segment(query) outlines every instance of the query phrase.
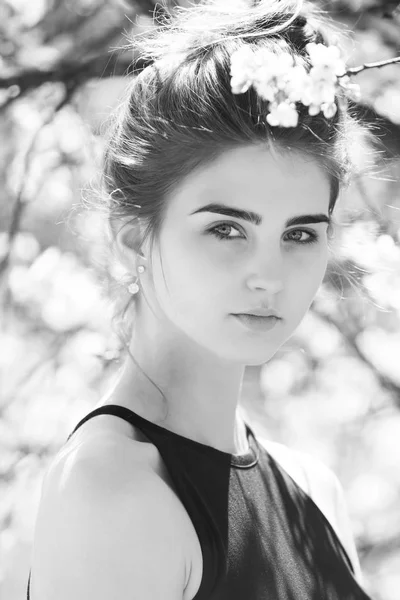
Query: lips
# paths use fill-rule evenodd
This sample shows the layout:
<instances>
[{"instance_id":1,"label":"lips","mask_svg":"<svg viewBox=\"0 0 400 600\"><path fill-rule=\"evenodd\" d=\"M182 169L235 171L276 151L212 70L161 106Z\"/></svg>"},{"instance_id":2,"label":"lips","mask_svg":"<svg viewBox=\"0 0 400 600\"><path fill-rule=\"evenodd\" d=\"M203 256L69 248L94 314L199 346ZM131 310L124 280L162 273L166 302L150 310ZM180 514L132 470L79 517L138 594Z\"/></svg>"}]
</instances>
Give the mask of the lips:
<instances>
[{"instance_id":1,"label":"lips","mask_svg":"<svg viewBox=\"0 0 400 600\"><path fill-rule=\"evenodd\" d=\"M255 312L251 312L239 313L237 314L266 318L275 318L279 319L281 317L279 317L275 314L271 312L253 311Z\"/></svg>"},{"instance_id":2,"label":"lips","mask_svg":"<svg viewBox=\"0 0 400 600\"><path fill-rule=\"evenodd\" d=\"M246 314L251 316L270 317L281 318L281 315L275 310L271 307L267 306L258 306L256 307L252 307L247 310L242 312L243 313L235 313L238 314Z\"/></svg>"},{"instance_id":3,"label":"lips","mask_svg":"<svg viewBox=\"0 0 400 600\"><path fill-rule=\"evenodd\" d=\"M274 315L268 315L266 316L262 315L258 315L251 313L240 313L235 315L235 316L252 319L255 320L261 320L259 321L266 320L276 320L274 321L280 320L279 318Z\"/></svg>"},{"instance_id":4,"label":"lips","mask_svg":"<svg viewBox=\"0 0 400 600\"><path fill-rule=\"evenodd\" d=\"M255 331L267 331L273 328L281 319L273 316L268 316L270 317L251 315L246 313L233 315L248 329Z\"/></svg>"}]
</instances>

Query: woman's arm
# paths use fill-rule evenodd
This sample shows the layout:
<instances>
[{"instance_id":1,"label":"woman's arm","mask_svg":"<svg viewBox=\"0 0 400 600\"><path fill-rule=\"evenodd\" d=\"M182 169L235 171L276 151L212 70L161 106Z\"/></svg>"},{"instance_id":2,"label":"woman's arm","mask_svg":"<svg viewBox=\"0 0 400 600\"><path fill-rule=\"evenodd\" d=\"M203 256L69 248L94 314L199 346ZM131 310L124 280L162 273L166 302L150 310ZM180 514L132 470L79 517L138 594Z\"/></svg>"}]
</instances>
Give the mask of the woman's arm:
<instances>
[{"instance_id":1,"label":"woman's arm","mask_svg":"<svg viewBox=\"0 0 400 600\"><path fill-rule=\"evenodd\" d=\"M129 472L123 473L115 467L119 460L120 447L108 442L96 452L92 445L90 453L71 462L61 461L49 474L39 508L33 544L31 591L31 600L87 600L91 598L98 600L130 600L135 597L144 600L182 600L187 576L186 554L180 528L180 509L171 491L162 480L141 461L125 460L130 466Z\"/></svg>"}]
</instances>

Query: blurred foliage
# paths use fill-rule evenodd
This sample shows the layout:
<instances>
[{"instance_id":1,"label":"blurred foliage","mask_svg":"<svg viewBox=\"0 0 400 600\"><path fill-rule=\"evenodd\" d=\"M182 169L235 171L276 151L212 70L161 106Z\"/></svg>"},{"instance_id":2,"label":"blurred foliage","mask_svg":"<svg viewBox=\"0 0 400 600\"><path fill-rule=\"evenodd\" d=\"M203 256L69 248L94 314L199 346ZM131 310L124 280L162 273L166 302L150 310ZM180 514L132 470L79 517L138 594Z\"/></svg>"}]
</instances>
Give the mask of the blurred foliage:
<instances>
[{"instance_id":1,"label":"blurred foliage","mask_svg":"<svg viewBox=\"0 0 400 600\"><path fill-rule=\"evenodd\" d=\"M25 595L34 525L45 469L80 418L94 407L120 364L122 344L110 328L112 309L105 283L112 270L105 248L100 215L79 210L82 192L98 180L104 143L102 135L103 123L124 89L134 55L126 46L126 36L143 32L163 9L163 4L145 0L4 0L0 2L0 127L3 142L0 153L0 296L2 305L0 347L0 599L15 600ZM400 586L400 410L400 225L399 220L400 122L400 65L383 68L365 71L356 77L363 95L358 112L382 141L379 164L371 170L371 156L359 149L360 176L343 195L336 209L337 226L332 258L319 293L295 335L266 366L247 368L243 390L243 406L256 432L319 457L336 471L344 487L368 593L377 600L396 600ZM394 1L336 0L322 5L347 34L348 64L355 65L400 55L400 8Z\"/></svg>"}]
</instances>

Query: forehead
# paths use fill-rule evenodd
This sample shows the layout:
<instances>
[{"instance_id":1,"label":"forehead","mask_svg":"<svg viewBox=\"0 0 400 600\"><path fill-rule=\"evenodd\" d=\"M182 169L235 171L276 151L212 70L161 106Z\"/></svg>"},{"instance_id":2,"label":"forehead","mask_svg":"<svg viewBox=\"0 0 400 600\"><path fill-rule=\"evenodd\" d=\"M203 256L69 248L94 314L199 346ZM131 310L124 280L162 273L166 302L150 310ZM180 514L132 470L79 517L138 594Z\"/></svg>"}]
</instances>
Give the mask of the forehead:
<instances>
[{"instance_id":1,"label":"forehead","mask_svg":"<svg viewBox=\"0 0 400 600\"><path fill-rule=\"evenodd\" d=\"M297 151L279 151L262 146L252 145L224 151L215 160L198 168L187 176L178 186L173 196L173 204L178 205L183 204L182 208L197 207L211 199L236 201L241 205L248 200L252 201L254 207L282 208L286 206L300 208L315 207L328 209L330 193L330 184L328 174L314 159Z\"/></svg>"}]
</instances>

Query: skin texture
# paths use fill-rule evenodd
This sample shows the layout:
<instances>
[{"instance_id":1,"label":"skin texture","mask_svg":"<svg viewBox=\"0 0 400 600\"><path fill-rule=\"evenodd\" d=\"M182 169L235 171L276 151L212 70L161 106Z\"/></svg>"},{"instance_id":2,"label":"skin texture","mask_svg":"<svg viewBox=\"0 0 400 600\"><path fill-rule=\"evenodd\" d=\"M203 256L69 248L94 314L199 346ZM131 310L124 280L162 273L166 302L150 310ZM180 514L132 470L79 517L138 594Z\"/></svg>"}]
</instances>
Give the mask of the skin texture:
<instances>
[{"instance_id":1,"label":"skin texture","mask_svg":"<svg viewBox=\"0 0 400 600\"><path fill-rule=\"evenodd\" d=\"M237 414L245 365L259 365L269 361L294 332L308 310L325 275L329 253L327 223L285 227L285 221L293 216L321 213L328 215L330 188L327 174L317 162L306 155L293 151L284 153L270 150L265 146L252 145L227 151L211 164L198 169L182 180L166 199L167 209L158 244L153 253L144 245L139 256L132 241L141 234L137 221L123 228L116 236L115 246L121 260L132 275L140 275L140 291L136 298L136 315L130 350L142 369L163 392L168 402L169 412L159 391L136 366L129 356L111 393L113 401L127 406L144 417L184 436L226 452L237 453L246 450L247 442ZM249 331L231 315L262 306L274 308L283 317L271 331ZM211 201L253 211L262 216L262 224L257 226L240 219L212 213L190 214ZM223 241L206 231L218 225L218 231L230 238ZM313 234L319 236L315 244L300 244ZM137 265L145 265L145 273L137 274Z\"/></svg>"}]
</instances>

